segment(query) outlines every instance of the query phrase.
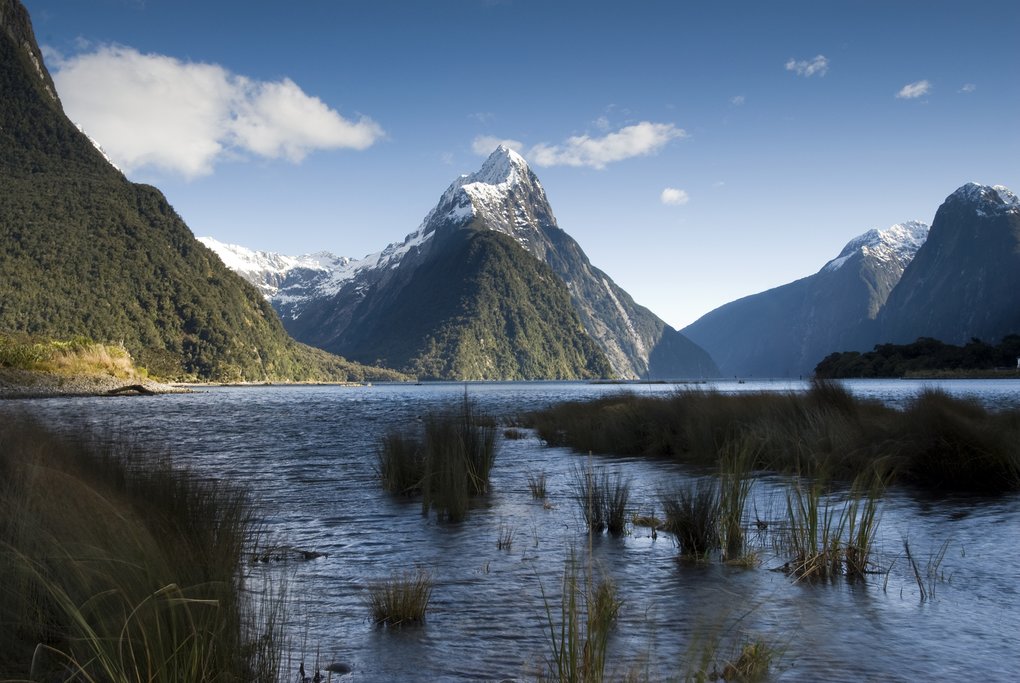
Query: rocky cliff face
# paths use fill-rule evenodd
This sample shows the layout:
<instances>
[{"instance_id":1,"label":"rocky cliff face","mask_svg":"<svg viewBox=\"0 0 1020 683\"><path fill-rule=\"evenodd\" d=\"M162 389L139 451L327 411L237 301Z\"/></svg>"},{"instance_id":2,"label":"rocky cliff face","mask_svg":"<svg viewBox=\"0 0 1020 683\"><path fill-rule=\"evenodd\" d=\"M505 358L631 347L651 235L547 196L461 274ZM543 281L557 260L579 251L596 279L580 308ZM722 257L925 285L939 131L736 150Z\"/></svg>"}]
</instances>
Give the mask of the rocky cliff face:
<instances>
[{"instance_id":1,"label":"rocky cliff face","mask_svg":"<svg viewBox=\"0 0 1020 683\"><path fill-rule=\"evenodd\" d=\"M850 241L835 259L828 262L818 273L786 285L729 303L709 313L682 331L709 351L725 375L793 377L810 374L819 361L834 350L863 350L871 346L875 318L927 236L929 226L918 222L909 222L881 230L872 230Z\"/></svg>"},{"instance_id":2,"label":"rocky cliff face","mask_svg":"<svg viewBox=\"0 0 1020 683\"><path fill-rule=\"evenodd\" d=\"M928 240L906 270L879 316L875 342L906 343L923 336L935 338L947 343L962 344L976 337L988 342L996 342L1006 335L1020 331L1020 200L1008 188L968 183L949 196L936 212Z\"/></svg>"}]
</instances>

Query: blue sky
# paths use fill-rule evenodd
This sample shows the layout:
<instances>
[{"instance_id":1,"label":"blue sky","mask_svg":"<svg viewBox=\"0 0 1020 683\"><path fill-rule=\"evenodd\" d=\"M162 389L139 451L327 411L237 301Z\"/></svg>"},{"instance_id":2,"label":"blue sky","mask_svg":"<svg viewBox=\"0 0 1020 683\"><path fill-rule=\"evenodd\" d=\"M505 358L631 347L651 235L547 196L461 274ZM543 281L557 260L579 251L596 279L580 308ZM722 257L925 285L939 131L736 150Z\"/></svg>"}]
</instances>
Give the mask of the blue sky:
<instances>
[{"instance_id":1,"label":"blue sky","mask_svg":"<svg viewBox=\"0 0 1020 683\"><path fill-rule=\"evenodd\" d=\"M303 0L297 3L171 0L24 0L68 114L96 138L132 180L159 186L195 233L258 249L294 254L323 250L358 258L414 231L454 177L477 169L496 140L510 140L529 161L545 187L560 226L578 240L594 263L671 325L682 327L720 304L812 274L860 232L914 219L930 222L943 198L968 180L1020 189L1020 2L895 2L571 2L507 0Z\"/></svg>"}]
</instances>

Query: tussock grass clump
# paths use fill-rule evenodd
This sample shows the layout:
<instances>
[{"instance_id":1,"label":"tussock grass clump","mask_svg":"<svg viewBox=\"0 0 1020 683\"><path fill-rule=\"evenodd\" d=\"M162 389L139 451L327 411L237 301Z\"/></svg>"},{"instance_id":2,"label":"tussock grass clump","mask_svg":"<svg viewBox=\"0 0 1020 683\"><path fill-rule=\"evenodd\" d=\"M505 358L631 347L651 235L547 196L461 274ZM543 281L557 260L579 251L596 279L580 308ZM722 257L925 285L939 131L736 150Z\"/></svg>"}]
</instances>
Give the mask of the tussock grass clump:
<instances>
[{"instance_id":1,"label":"tussock grass clump","mask_svg":"<svg viewBox=\"0 0 1020 683\"><path fill-rule=\"evenodd\" d=\"M390 432L382 438L378 452L377 469L384 488L391 493L406 496L413 496L421 493L425 471L425 453L420 439L401 432Z\"/></svg>"},{"instance_id":2,"label":"tussock grass clump","mask_svg":"<svg viewBox=\"0 0 1020 683\"><path fill-rule=\"evenodd\" d=\"M664 509L666 519L664 529L673 534L683 556L691 558L704 558L712 551L719 547L719 494L717 484L709 479L702 479L695 482L682 485L669 492L661 493L661 502Z\"/></svg>"},{"instance_id":3,"label":"tussock grass clump","mask_svg":"<svg viewBox=\"0 0 1020 683\"><path fill-rule=\"evenodd\" d=\"M405 625L422 623L425 619L426 611L431 598L434 583L431 574L422 568L414 572L406 572L395 574L389 579L372 584L369 589L369 604L375 623L392 627Z\"/></svg>"},{"instance_id":4,"label":"tussock grass clump","mask_svg":"<svg viewBox=\"0 0 1020 683\"><path fill-rule=\"evenodd\" d=\"M420 437L397 431L388 433L381 441L378 453L378 471L384 488L392 493L408 496L422 495L422 508L424 515L434 510L438 518L455 522L464 519L470 505L471 497L488 493L491 470L495 462L497 429L494 421L475 413L466 395L460 412L429 415L424 421L424 434Z\"/></svg>"},{"instance_id":5,"label":"tussock grass clump","mask_svg":"<svg viewBox=\"0 0 1020 683\"><path fill-rule=\"evenodd\" d=\"M559 620L554 619L549 600L545 601L551 653L545 674L539 676L539 680L575 683L602 682L605 678L606 655L610 636L623 602L619 599L615 584L607 578L596 579L590 567L583 572L572 552L564 570Z\"/></svg>"},{"instance_id":6,"label":"tussock grass clump","mask_svg":"<svg viewBox=\"0 0 1020 683\"><path fill-rule=\"evenodd\" d=\"M627 517L626 512L630 494L630 479L624 479L620 472L610 475L603 467L596 468L590 467L575 467L573 475L573 497L580 508L583 517L590 532L599 533L606 531L613 535L622 535L626 528Z\"/></svg>"},{"instance_id":7,"label":"tussock grass clump","mask_svg":"<svg viewBox=\"0 0 1020 683\"><path fill-rule=\"evenodd\" d=\"M880 479L864 486L858 478L844 501L835 501L825 494L824 483L818 479L805 486L798 482L787 495L788 534L787 539L792 558L787 565L788 572L800 579L832 578L841 575L857 578L871 572L871 556L879 519L879 505L882 489Z\"/></svg>"},{"instance_id":8,"label":"tussock grass clump","mask_svg":"<svg viewBox=\"0 0 1020 683\"><path fill-rule=\"evenodd\" d=\"M128 681L233 680L276 681L280 673L282 595L251 596L245 589L245 559L259 540L253 503L245 491L203 480L163 456L100 440L83 428L71 437L57 437L24 416L0 427L0 598L0 679Z\"/></svg>"},{"instance_id":9,"label":"tussock grass clump","mask_svg":"<svg viewBox=\"0 0 1020 683\"><path fill-rule=\"evenodd\" d=\"M902 410L854 396L839 382L817 380L803 393L754 392L727 394L699 389L685 389L668 396L613 395L589 401L567 402L527 415L527 421L550 446L568 446L579 452L673 458L681 462L714 467L727 453L749 448L753 454L748 469L781 471L808 476L824 475L849 482L859 474L876 472L894 482L907 483L928 489L978 492L1020 490L1020 409L992 411L971 400L954 398L939 390L926 390Z\"/></svg>"}]
</instances>

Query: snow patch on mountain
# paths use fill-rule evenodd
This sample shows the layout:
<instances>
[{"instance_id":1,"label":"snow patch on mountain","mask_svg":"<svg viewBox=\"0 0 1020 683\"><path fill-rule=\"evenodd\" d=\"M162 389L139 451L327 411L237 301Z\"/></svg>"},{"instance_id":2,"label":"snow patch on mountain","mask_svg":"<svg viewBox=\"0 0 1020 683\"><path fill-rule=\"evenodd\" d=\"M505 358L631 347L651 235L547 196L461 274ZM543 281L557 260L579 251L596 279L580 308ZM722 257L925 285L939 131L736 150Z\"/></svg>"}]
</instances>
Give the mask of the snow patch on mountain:
<instances>
[{"instance_id":1,"label":"snow patch on mountain","mask_svg":"<svg viewBox=\"0 0 1020 683\"><path fill-rule=\"evenodd\" d=\"M948 197L946 201L963 201L977 205L976 211L979 216L997 215L1001 213L1020 213L1020 199L1009 189L1000 185L991 186L970 182L961 187Z\"/></svg>"},{"instance_id":2,"label":"snow patch on mountain","mask_svg":"<svg viewBox=\"0 0 1020 683\"><path fill-rule=\"evenodd\" d=\"M838 257L828 262L822 270L826 272L837 271L858 254L883 262L897 261L905 266L914 256L926 240L930 226L920 221L909 221L904 223L894 225L883 230L873 229L853 239L843 248Z\"/></svg>"}]
</instances>

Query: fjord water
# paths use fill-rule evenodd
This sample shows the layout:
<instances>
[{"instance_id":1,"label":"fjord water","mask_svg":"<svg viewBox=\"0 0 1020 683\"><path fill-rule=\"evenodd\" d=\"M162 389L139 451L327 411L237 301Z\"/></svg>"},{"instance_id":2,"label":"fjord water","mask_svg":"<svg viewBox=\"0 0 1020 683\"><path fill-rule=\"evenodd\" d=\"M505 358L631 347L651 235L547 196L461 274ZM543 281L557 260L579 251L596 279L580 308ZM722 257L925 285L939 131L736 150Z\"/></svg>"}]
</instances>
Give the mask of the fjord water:
<instances>
[{"instance_id":1,"label":"fjord water","mask_svg":"<svg viewBox=\"0 0 1020 683\"><path fill-rule=\"evenodd\" d=\"M306 669L336 661L353 667L347 681L532 680L551 654L547 606L558 621L561 578L572 551L582 566L613 578L624 604L611 641L608 669L613 679L634 671L643 680L682 678L685 660L699 641L721 641L719 655L731 654L745 639L761 636L778 650L772 681L1012 680L1020 668L1015 639L1020 630L1020 497L932 498L895 490L884 499L878 535L878 563L890 570L859 582L797 583L781 571L767 531L760 538L763 564L757 568L680 564L669 536L636 527L620 538L588 536L570 490L574 469L591 463L632 480L631 508L642 515L656 512L659 492L666 484L700 474L667 462L586 456L543 446L535 436L500 442L490 495L479 501L462 524L445 524L421 515L419 502L395 499L382 491L375 470L379 437L393 428L415 429L428 412L457 406L466 391L479 411L503 418L557 401L621 391L671 392L678 386L658 384L625 386L573 383L407 385L216 388L185 395L138 398L49 399L0 403L0 419L11 419L27 410L56 425L90 424L99 431L125 436L149 449L164 449L207 476L244 484L257 494L272 541L329 554L314 561L252 566L253 581L284 582L292 598L287 617L294 650L285 680L291 680L302 658ZM426 624L402 629L377 628L370 621L366 601L368 585L403 569L428 569L436 582ZM936 383L954 394L972 395L992 406L1020 406L1019 381L951 381ZM756 480L749 505L751 518L776 519L784 514L786 478L770 475ZM896 381L849 382L852 392L898 404L915 395L923 383ZM925 584L934 594L924 601L903 554L906 537L922 571L946 543L945 559ZM719 391L801 390L802 382L711 383ZM543 471L548 476L548 506L531 498L526 478ZM516 531L510 550L497 549L497 537L507 527Z\"/></svg>"}]
</instances>

